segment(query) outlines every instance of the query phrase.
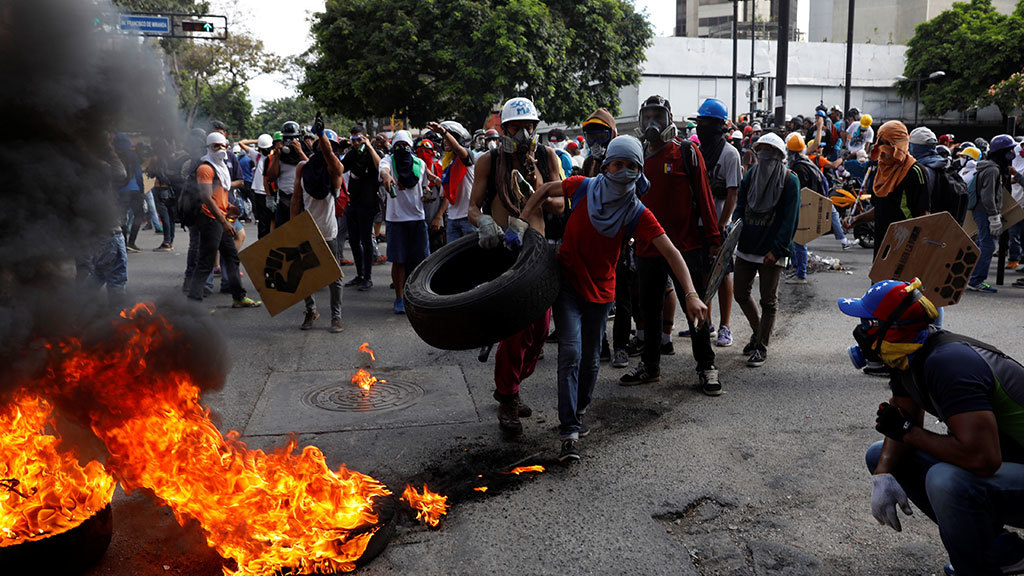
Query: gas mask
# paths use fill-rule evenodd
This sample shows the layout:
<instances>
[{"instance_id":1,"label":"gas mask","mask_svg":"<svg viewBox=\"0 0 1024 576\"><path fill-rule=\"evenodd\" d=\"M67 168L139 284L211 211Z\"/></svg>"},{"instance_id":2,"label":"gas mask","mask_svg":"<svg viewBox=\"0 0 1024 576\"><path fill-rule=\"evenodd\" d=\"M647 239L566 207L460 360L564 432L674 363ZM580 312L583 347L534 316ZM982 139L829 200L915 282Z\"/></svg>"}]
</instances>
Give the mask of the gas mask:
<instances>
[{"instance_id":1,"label":"gas mask","mask_svg":"<svg viewBox=\"0 0 1024 576\"><path fill-rule=\"evenodd\" d=\"M649 142L666 142L673 139L677 134L677 127L670 119L668 111L662 108L657 108L659 114L655 116L642 118L641 125L638 129L639 136L643 139Z\"/></svg>"},{"instance_id":2,"label":"gas mask","mask_svg":"<svg viewBox=\"0 0 1024 576\"><path fill-rule=\"evenodd\" d=\"M848 355L855 368L859 370L864 368L869 362L876 363L880 363L881 359L875 351L876 337L869 334L867 331L878 324L870 320L863 320L853 331L853 336L858 345L848 347Z\"/></svg>"},{"instance_id":3,"label":"gas mask","mask_svg":"<svg viewBox=\"0 0 1024 576\"><path fill-rule=\"evenodd\" d=\"M589 130L584 132L585 141L589 149L589 155L594 158L603 159L606 153L607 146L611 139L611 130L606 129L604 130Z\"/></svg>"},{"instance_id":4,"label":"gas mask","mask_svg":"<svg viewBox=\"0 0 1024 576\"><path fill-rule=\"evenodd\" d=\"M532 134L527 129L520 129L514 136L502 135L501 140L502 151L509 154L517 154L521 156L525 156L527 152L531 149L538 139L536 135Z\"/></svg>"}]
</instances>

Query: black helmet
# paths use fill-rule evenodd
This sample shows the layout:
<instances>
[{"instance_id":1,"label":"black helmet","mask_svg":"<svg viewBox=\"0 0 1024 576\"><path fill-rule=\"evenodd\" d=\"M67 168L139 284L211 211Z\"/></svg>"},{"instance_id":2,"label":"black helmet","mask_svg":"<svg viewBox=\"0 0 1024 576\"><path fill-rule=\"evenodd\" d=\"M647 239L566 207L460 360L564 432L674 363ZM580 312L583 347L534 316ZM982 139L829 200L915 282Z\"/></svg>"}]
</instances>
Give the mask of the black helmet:
<instances>
[{"instance_id":1,"label":"black helmet","mask_svg":"<svg viewBox=\"0 0 1024 576\"><path fill-rule=\"evenodd\" d=\"M947 159L951 158L951 152L949 148L944 145L937 145L936 150L937 154L942 157Z\"/></svg>"},{"instance_id":2,"label":"black helmet","mask_svg":"<svg viewBox=\"0 0 1024 576\"><path fill-rule=\"evenodd\" d=\"M652 95L645 100L640 109L641 113L646 108L656 107L663 108L671 112L670 101L659 95Z\"/></svg>"},{"instance_id":3,"label":"black helmet","mask_svg":"<svg viewBox=\"0 0 1024 576\"><path fill-rule=\"evenodd\" d=\"M652 95L645 100L641 106L638 115L638 125L639 133L648 141L658 140L666 142L672 140L676 135L676 128L671 118L671 107L669 101L660 95ZM650 117L650 122L645 122L644 113L649 110L656 110L658 115Z\"/></svg>"},{"instance_id":4,"label":"black helmet","mask_svg":"<svg viewBox=\"0 0 1024 576\"><path fill-rule=\"evenodd\" d=\"M860 110L856 107L851 107L847 113L847 117L855 120L859 120L861 115Z\"/></svg>"},{"instance_id":5,"label":"black helmet","mask_svg":"<svg viewBox=\"0 0 1024 576\"><path fill-rule=\"evenodd\" d=\"M282 126L281 130L281 134L283 138L299 138L302 134L302 130L300 126L297 122L291 121L286 121Z\"/></svg>"}]
</instances>

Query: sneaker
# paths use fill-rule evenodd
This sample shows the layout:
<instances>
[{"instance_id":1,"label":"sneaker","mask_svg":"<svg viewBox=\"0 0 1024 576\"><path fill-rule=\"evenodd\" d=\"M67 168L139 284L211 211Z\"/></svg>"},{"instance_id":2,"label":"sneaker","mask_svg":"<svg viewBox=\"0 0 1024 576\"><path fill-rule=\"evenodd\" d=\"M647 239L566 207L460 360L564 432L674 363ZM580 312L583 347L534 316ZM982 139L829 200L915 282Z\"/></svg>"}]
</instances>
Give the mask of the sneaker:
<instances>
[{"instance_id":1,"label":"sneaker","mask_svg":"<svg viewBox=\"0 0 1024 576\"><path fill-rule=\"evenodd\" d=\"M362 277L357 276L343 285L345 288L351 287L357 287L361 285L363 281Z\"/></svg>"},{"instance_id":2,"label":"sneaker","mask_svg":"<svg viewBox=\"0 0 1024 576\"><path fill-rule=\"evenodd\" d=\"M640 361L634 370L626 374L620 378L620 385L625 386L632 386L660 381L660 373L650 373L642 361Z\"/></svg>"},{"instance_id":3,"label":"sneaker","mask_svg":"<svg viewBox=\"0 0 1024 576\"><path fill-rule=\"evenodd\" d=\"M387 262L387 259L385 255L380 255L374 260L374 264L378 265L383 264Z\"/></svg>"},{"instance_id":4,"label":"sneaker","mask_svg":"<svg viewBox=\"0 0 1024 576\"><path fill-rule=\"evenodd\" d=\"M126 245L126 251L130 253L138 253L143 251L135 245L133 244L128 244L130 245Z\"/></svg>"},{"instance_id":5,"label":"sneaker","mask_svg":"<svg viewBox=\"0 0 1024 576\"><path fill-rule=\"evenodd\" d=\"M980 282L976 284L968 284L967 288L973 291L989 293L994 293L998 292L998 290L985 282Z\"/></svg>"},{"instance_id":6,"label":"sneaker","mask_svg":"<svg viewBox=\"0 0 1024 576\"><path fill-rule=\"evenodd\" d=\"M379 243L386 243L386 236L384 235L377 235L376 237L376 241Z\"/></svg>"},{"instance_id":7,"label":"sneaker","mask_svg":"<svg viewBox=\"0 0 1024 576\"><path fill-rule=\"evenodd\" d=\"M745 345L742 351L744 355L749 355L756 349L758 344L756 335L752 335L747 345Z\"/></svg>"},{"instance_id":8,"label":"sneaker","mask_svg":"<svg viewBox=\"0 0 1024 576\"><path fill-rule=\"evenodd\" d=\"M339 333L343 331L342 323L340 317L332 319L331 327L329 331L332 333Z\"/></svg>"},{"instance_id":9,"label":"sneaker","mask_svg":"<svg viewBox=\"0 0 1024 576\"><path fill-rule=\"evenodd\" d=\"M221 272L221 267L220 265L216 265L212 271L214 275L220 274Z\"/></svg>"},{"instance_id":10,"label":"sneaker","mask_svg":"<svg viewBox=\"0 0 1024 576\"><path fill-rule=\"evenodd\" d=\"M341 259L338 263L342 266L350 266L354 265L354 261L347 259Z\"/></svg>"},{"instance_id":11,"label":"sneaker","mask_svg":"<svg viewBox=\"0 0 1024 576\"><path fill-rule=\"evenodd\" d=\"M673 342L670 339L670 341L663 343L660 348L660 354L664 356L670 356L675 354Z\"/></svg>"},{"instance_id":12,"label":"sneaker","mask_svg":"<svg viewBox=\"0 0 1024 576\"><path fill-rule=\"evenodd\" d=\"M629 362L629 355L625 349L619 349L614 351L612 360L611 365L614 368L624 368L628 366Z\"/></svg>"},{"instance_id":13,"label":"sneaker","mask_svg":"<svg viewBox=\"0 0 1024 576\"><path fill-rule=\"evenodd\" d=\"M627 344L626 351L629 357L637 357L641 356L643 351L644 345L644 341L633 336Z\"/></svg>"},{"instance_id":14,"label":"sneaker","mask_svg":"<svg viewBox=\"0 0 1024 576\"><path fill-rule=\"evenodd\" d=\"M691 333L689 328L678 331L678 336L683 337L690 337ZM717 331L715 325L710 325L710 337L714 339L717 335Z\"/></svg>"},{"instance_id":15,"label":"sneaker","mask_svg":"<svg viewBox=\"0 0 1024 576\"><path fill-rule=\"evenodd\" d=\"M580 438L587 436L591 430L587 423L580 418L580 426L578 432Z\"/></svg>"},{"instance_id":16,"label":"sneaker","mask_svg":"<svg viewBox=\"0 0 1024 576\"><path fill-rule=\"evenodd\" d=\"M727 326L724 325L719 328L717 338L715 344L718 347L730 347L733 345L733 341L731 333L731 329Z\"/></svg>"},{"instance_id":17,"label":"sneaker","mask_svg":"<svg viewBox=\"0 0 1024 576\"><path fill-rule=\"evenodd\" d=\"M510 398L499 402L498 413L499 427L505 433L512 436L518 436L522 434L523 428L519 415L518 408L518 404L514 399Z\"/></svg>"},{"instance_id":18,"label":"sneaker","mask_svg":"<svg viewBox=\"0 0 1024 576\"><path fill-rule=\"evenodd\" d=\"M306 311L305 314L303 323L299 326L301 330L310 330L313 326L314 322L319 318L319 313L314 310L312 311Z\"/></svg>"},{"instance_id":19,"label":"sneaker","mask_svg":"<svg viewBox=\"0 0 1024 576\"><path fill-rule=\"evenodd\" d=\"M718 396L722 394L722 388L719 379L719 371L713 368L698 372L698 376L701 389L703 393L709 396Z\"/></svg>"},{"instance_id":20,"label":"sneaker","mask_svg":"<svg viewBox=\"0 0 1024 576\"><path fill-rule=\"evenodd\" d=\"M172 250L172 245L168 243L161 243L158 247L153 249L154 252L167 252Z\"/></svg>"},{"instance_id":21,"label":"sneaker","mask_svg":"<svg viewBox=\"0 0 1024 576\"><path fill-rule=\"evenodd\" d=\"M580 459L579 441L575 439L569 439L562 441L560 452L558 458L559 462L574 461L579 461Z\"/></svg>"},{"instance_id":22,"label":"sneaker","mask_svg":"<svg viewBox=\"0 0 1024 576\"><path fill-rule=\"evenodd\" d=\"M800 278L802 277L795 276L794 277L786 280L784 284L791 285L802 285L808 283L806 277Z\"/></svg>"},{"instance_id":23,"label":"sneaker","mask_svg":"<svg viewBox=\"0 0 1024 576\"><path fill-rule=\"evenodd\" d=\"M405 314L405 310L404 301L402 298L395 298L393 309L395 314Z\"/></svg>"},{"instance_id":24,"label":"sneaker","mask_svg":"<svg viewBox=\"0 0 1024 576\"><path fill-rule=\"evenodd\" d=\"M842 250L847 250L853 247L854 243L847 240L842 241Z\"/></svg>"},{"instance_id":25,"label":"sneaker","mask_svg":"<svg viewBox=\"0 0 1024 576\"><path fill-rule=\"evenodd\" d=\"M1006 264L1005 269L1012 270L1013 270L1019 267L1020 263L1018 260L1009 260Z\"/></svg>"},{"instance_id":26,"label":"sneaker","mask_svg":"<svg viewBox=\"0 0 1024 576\"><path fill-rule=\"evenodd\" d=\"M747 367L759 367L763 365L766 361L766 352L759 349L754 349L750 355L746 363Z\"/></svg>"},{"instance_id":27,"label":"sneaker","mask_svg":"<svg viewBox=\"0 0 1024 576\"><path fill-rule=\"evenodd\" d=\"M1021 278L1016 280L1013 284L1010 285L1013 287L1020 288L1024 288L1024 278Z\"/></svg>"},{"instance_id":28,"label":"sneaker","mask_svg":"<svg viewBox=\"0 0 1024 576\"><path fill-rule=\"evenodd\" d=\"M363 279L356 290L365 292L370 290L373 286L372 280L367 279Z\"/></svg>"},{"instance_id":29,"label":"sneaker","mask_svg":"<svg viewBox=\"0 0 1024 576\"><path fill-rule=\"evenodd\" d=\"M234 300L232 306L234 308L251 308L260 307L263 302L254 300L248 297L244 297L239 300Z\"/></svg>"}]
</instances>

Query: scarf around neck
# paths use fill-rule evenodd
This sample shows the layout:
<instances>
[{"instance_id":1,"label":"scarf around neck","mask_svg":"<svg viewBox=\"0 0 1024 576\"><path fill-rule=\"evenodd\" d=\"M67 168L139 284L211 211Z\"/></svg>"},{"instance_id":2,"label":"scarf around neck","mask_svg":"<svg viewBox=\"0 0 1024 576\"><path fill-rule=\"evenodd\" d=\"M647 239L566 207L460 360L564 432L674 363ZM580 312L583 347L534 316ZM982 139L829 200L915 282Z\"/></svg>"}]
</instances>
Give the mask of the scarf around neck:
<instances>
[{"instance_id":1,"label":"scarf around neck","mask_svg":"<svg viewBox=\"0 0 1024 576\"><path fill-rule=\"evenodd\" d=\"M637 195L638 188L645 190L649 183L641 172L640 178L625 185L615 182L608 178L606 174L600 174L590 180L586 197L589 217L592 225L603 237L615 238L621 230L636 220L644 208Z\"/></svg>"},{"instance_id":2,"label":"scarf around neck","mask_svg":"<svg viewBox=\"0 0 1024 576\"><path fill-rule=\"evenodd\" d=\"M231 180L229 168L224 160L216 156L211 152L208 151L201 159L201 161L209 163L213 168L221 187L225 190L229 190L231 187Z\"/></svg>"},{"instance_id":3,"label":"scarf around neck","mask_svg":"<svg viewBox=\"0 0 1024 576\"><path fill-rule=\"evenodd\" d=\"M414 157L411 151L396 150L392 155L392 163L395 171L396 179L403 189L413 189L421 179L423 162L419 157Z\"/></svg>"}]
</instances>

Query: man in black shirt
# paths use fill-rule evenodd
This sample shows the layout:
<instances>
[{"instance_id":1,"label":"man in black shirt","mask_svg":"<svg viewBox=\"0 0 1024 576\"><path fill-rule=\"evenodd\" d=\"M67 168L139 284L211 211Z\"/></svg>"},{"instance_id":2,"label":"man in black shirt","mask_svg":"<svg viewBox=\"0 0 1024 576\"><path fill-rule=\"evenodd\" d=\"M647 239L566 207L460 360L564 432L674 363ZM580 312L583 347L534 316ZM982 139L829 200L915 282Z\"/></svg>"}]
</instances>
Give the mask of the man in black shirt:
<instances>
[{"instance_id":1,"label":"man in black shirt","mask_svg":"<svg viewBox=\"0 0 1024 576\"><path fill-rule=\"evenodd\" d=\"M350 151L342 158L343 169L350 174L347 187L350 200L345 212L349 239L357 274L354 279L344 285L355 286L361 291L368 291L372 286L371 276L374 257L373 228L374 218L379 209L377 190L378 186L378 169L380 157L365 135L363 127L357 124L350 129Z\"/></svg>"}]
</instances>

